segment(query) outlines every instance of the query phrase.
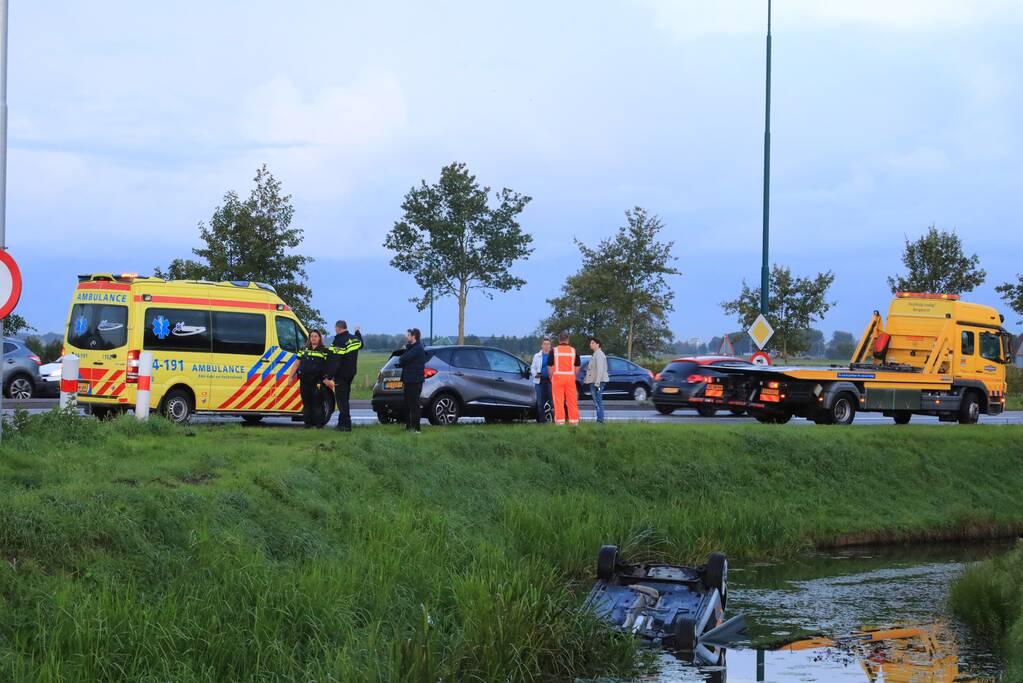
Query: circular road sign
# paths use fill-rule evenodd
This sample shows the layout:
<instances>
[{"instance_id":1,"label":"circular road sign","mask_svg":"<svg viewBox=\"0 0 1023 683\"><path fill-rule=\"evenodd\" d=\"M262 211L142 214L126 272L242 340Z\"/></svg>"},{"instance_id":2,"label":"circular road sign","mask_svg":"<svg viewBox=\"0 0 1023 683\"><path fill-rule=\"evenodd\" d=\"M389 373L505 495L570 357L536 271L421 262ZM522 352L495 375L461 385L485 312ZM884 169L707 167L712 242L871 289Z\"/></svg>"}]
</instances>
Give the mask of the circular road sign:
<instances>
[{"instance_id":1,"label":"circular road sign","mask_svg":"<svg viewBox=\"0 0 1023 683\"><path fill-rule=\"evenodd\" d=\"M756 365L763 366L771 366L771 358L769 354L763 351L759 351L751 355L751 362Z\"/></svg>"},{"instance_id":2,"label":"circular road sign","mask_svg":"<svg viewBox=\"0 0 1023 683\"><path fill-rule=\"evenodd\" d=\"M19 301L22 289L22 281L20 271L14 259L4 250L0 250L0 319L7 317L14 309Z\"/></svg>"}]
</instances>

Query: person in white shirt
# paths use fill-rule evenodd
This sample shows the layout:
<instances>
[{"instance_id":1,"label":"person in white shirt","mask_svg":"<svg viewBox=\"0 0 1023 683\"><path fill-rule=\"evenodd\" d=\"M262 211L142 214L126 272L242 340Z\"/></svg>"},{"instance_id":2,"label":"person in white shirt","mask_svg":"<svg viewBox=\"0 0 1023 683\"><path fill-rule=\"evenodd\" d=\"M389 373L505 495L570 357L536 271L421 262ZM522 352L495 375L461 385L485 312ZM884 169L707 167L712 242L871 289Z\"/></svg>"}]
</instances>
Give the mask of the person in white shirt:
<instances>
[{"instance_id":1,"label":"person in white shirt","mask_svg":"<svg viewBox=\"0 0 1023 683\"><path fill-rule=\"evenodd\" d=\"M599 424L604 422L605 414L603 402L603 390L609 379L607 358L602 348L601 341L595 337L590 337L589 342L592 354L585 373L584 384L590 385L590 395L594 403L596 411L596 420Z\"/></svg>"},{"instance_id":2,"label":"person in white shirt","mask_svg":"<svg viewBox=\"0 0 1023 683\"><path fill-rule=\"evenodd\" d=\"M549 338L543 338L540 350L533 356L530 373L535 386L537 414L537 423L547 423L546 407L549 403L552 406L551 385L548 361L551 351L551 342Z\"/></svg>"}]
</instances>

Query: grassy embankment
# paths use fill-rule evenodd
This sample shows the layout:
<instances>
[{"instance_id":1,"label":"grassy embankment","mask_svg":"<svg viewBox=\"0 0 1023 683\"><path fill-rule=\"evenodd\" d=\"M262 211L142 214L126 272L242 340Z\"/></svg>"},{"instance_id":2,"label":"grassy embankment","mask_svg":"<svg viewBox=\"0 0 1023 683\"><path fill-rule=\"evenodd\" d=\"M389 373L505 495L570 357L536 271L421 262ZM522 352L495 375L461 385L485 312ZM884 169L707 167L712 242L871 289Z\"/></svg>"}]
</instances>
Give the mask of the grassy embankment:
<instances>
[{"instance_id":1,"label":"grassy embankment","mask_svg":"<svg viewBox=\"0 0 1023 683\"><path fill-rule=\"evenodd\" d=\"M1023 543L1014 550L1001 557L986 561L970 567L953 585L950 595L950 605L953 612L966 622L982 637L993 643L1003 654L1006 666L1005 679L1007 683L1023 681Z\"/></svg>"},{"instance_id":2,"label":"grassy embankment","mask_svg":"<svg viewBox=\"0 0 1023 683\"><path fill-rule=\"evenodd\" d=\"M1006 533L1023 530L1023 427L808 429L760 426L588 425L572 430L526 426L436 428L416 437L384 426L361 428L349 436L284 428L175 427L162 421L100 423L48 413L25 420L5 433L0 470L0 680L555 680L630 669L636 662L634 643L610 635L577 611L592 578L596 549L604 542L620 543L629 557L689 562L720 548L736 558L788 555L813 545Z\"/></svg>"}]
</instances>

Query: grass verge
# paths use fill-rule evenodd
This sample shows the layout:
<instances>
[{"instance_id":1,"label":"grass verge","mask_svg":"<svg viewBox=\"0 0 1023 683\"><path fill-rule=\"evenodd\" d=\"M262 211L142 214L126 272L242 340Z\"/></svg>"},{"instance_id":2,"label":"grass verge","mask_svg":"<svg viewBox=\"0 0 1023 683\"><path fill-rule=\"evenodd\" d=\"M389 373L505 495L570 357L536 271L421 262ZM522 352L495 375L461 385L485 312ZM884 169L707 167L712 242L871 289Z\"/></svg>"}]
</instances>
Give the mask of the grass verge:
<instances>
[{"instance_id":1,"label":"grass verge","mask_svg":"<svg viewBox=\"0 0 1023 683\"><path fill-rule=\"evenodd\" d=\"M692 562L719 548L736 557L782 556L816 545L1005 534L1023 530L1023 427L792 428L755 425L585 425L577 429L466 426L429 430L418 437L387 426L363 427L348 435L285 428L175 427L161 420L102 423L51 413L28 418L20 414L5 435L0 470L0 680L300 680L423 681L557 680L629 672L637 663L635 644L605 632L576 609L591 581L599 544L615 541L633 558Z\"/></svg>"},{"instance_id":2,"label":"grass verge","mask_svg":"<svg viewBox=\"0 0 1023 683\"><path fill-rule=\"evenodd\" d=\"M950 607L954 613L970 625L978 635L995 645L1004 657L1006 667L1004 680L1008 682L1023 681L1023 543L1010 553L969 567L953 585L950 592Z\"/></svg>"}]
</instances>

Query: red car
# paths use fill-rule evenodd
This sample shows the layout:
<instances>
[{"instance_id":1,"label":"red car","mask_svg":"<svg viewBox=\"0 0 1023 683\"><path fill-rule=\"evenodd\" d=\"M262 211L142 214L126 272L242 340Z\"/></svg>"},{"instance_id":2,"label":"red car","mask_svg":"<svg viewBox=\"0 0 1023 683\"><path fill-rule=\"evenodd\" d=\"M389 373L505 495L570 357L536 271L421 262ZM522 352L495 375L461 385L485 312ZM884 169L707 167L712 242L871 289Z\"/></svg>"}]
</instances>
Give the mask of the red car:
<instances>
[{"instance_id":1,"label":"red car","mask_svg":"<svg viewBox=\"0 0 1023 683\"><path fill-rule=\"evenodd\" d=\"M720 377L722 373L715 372L714 367L752 367L752 363L740 358L725 356L696 356L675 359L669 362L661 372L656 375L651 399L660 414L668 415L680 408L695 408L702 417L713 417L718 410L713 406L704 404L701 400L705 391L708 377ZM737 415L744 414L742 408L730 411Z\"/></svg>"}]
</instances>

